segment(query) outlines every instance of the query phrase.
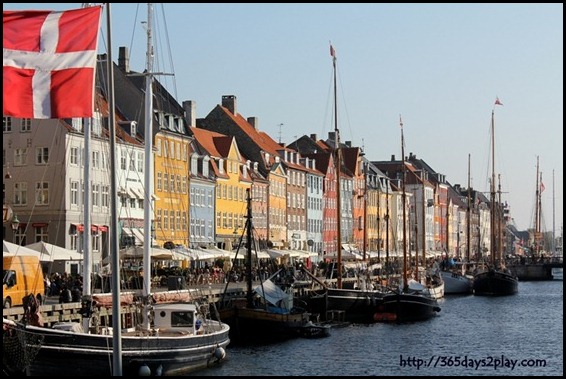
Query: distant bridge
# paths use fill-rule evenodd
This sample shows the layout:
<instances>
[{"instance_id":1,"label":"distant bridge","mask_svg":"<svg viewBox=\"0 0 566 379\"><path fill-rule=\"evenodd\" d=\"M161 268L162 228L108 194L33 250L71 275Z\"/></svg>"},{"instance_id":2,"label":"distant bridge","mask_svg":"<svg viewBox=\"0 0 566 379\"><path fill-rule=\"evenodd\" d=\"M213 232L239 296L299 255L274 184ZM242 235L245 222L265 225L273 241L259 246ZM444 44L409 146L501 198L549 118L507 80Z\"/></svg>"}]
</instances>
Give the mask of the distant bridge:
<instances>
[{"instance_id":1,"label":"distant bridge","mask_svg":"<svg viewBox=\"0 0 566 379\"><path fill-rule=\"evenodd\" d=\"M558 268L563 268L563 258L554 257L542 258L522 258L522 257L507 263L507 267L514 273L516 274L520 281L552 280L553 278L552 270Z\"/></svg>"}]
</instances>

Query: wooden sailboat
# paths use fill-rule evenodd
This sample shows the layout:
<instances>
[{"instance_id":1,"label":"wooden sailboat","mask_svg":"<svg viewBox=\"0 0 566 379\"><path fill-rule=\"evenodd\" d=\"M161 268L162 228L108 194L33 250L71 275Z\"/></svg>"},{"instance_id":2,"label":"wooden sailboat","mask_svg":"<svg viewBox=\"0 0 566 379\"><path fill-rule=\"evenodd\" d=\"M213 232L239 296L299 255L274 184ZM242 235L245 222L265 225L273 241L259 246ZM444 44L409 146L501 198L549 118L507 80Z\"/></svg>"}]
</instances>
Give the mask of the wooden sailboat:
<instances>
[{"instance_id":1,"label":"wooden sailboat","mask_svg":"<svg viewBox=\"0 0 566 379\"><path fill-rule=\"evenodd\" d=\"M179 291L155 294L151 292L149 276L149 245L144 253L144 285L143 294L136 303L124 303L127 298L120 296L120 285L117 242L116 233L110 233L113 237L112 258L112 289L111 300L105 303L102 296L97 299L98 305L88 297L83 298L81 314L90 321L84 329L80 323L63 323L50 328L4 320L4 351L9 343L19 340L22 360L18 362L11 362L13 371L26 371L28 375L45 375L49 376L72 375L76 376L91 375L105 376L112 375L180 375L204 368L225 358L225 349L229 342L229 325L214 320L204 311L206 304L188 291ZM153 132L152 55L148 54L146 85L145 139L146 147L146 157L145 182L151 194L151 144ZM108 91L110 113L109 118L111 181L111 209L113 230L117 231L117 208L115 128L113 89L111 85ZM95 323L97 311L102 307L111 307L114 322L106 326ZM136 320L133 327L125 329L121 309L140 307L132 318ZM148 4L148 51L151 51L151 29L154 5ZM108 66L109 83L113 83L113 64L109 41ZM150 217L150 196L146 196L144 205L146 220ZM107 7L108 37L111 41L110 3ZM21 17L33 17L33 13L23 11ZM85 265L85 276L90 276L90 265ZM54 17L61 16L58 12L52 12Z\"/></svg>"},{"instance_id":2,"label":"wooden sailboat","mask_svg":"<svg viewBox=\"0 0 566 379\"><path fill-rule=\"evenodd\" d=\"M406 174L404 152L403 124L400 117L401 134L402 176L402 213L403 221L403 259L402 288L392 290L383 296L383 308L385 313L390 314L394 314L396 322L407 322L427 320L435 316L440 310L436 299L427 294L420 288L413 289L409 287L408 268L407 245L407 231L406 223L407 219L406 210L406 197L405 178Z\"/></svg>"},{"instance_id":3,"label":"wooden sailboat","mask_svg":"<svg viewBox=\"0 0 566 379\"><path fill-rule=\"evenodd\" d=\"M337 84L336 53L332 44L329 51L333 61L334 113L334 158L336 177L336 201L337 223L336 244L337 248L335 266L337 270L337 277L335 286L330 286L319 282L324 289L309 296L305 300L308 305L309 312L320 314L325 321L344 321L362 323L372 323L377 321L390 320L393 316L384 313L381 306L382 302L383 292L375 288L369 278L359 278L357 288L343 288L342 271L343 264L342 259L341 200L341 190L342 154L338 124L337 99ZM337 314L343 315L332 319ZM314 276L313 280L318 281Z\"/></svg>"},{"instance_id":4,"label":"wooden sailboat","mask_svg":"<svg viewBox=\"0 0 566 379\"><path fill-rule=\"evenodd\" d=\"M310 314L303 308L294 306L293 273L284 269L280 269L254 289L252 281L253 244L252 231L252 203L250 189L246 189L247 203L247 213L245 229L246 240L244 245L241 237L236 256L242 246L246 247L245 265L246 269L246 298L227 299L226 295L229 285L229 280L226 284L225 290L219 305L219 318L230 326L232 342L237 344L264 343L274 342L301 336L311 337L328 335L327 328L313 324L310 320Z\"/></svg>"},{"instance_id":5,"label":"wooden sailboat","mask_svg":"<svg viewBox=\"0 0 566 379\"><path fill-rule=\"evenodd\" d=\"M501 208L497 202L495 187L495 161L494 108L491 116L491 141L492 171L490 185L490 243L491 261L486 268L478 268L474 276L473 285L474 295L483 296L499 296L512 295L518 293L518 279L505 265L501 240L496 233L497 231L501 232L502 215ZM497 98L495 104L496 106L501 104Z\"/></svg>"},{"instance_id":6,"label":"wooden sailboat","mask_svg":"<svg viewBox=\"0 0 566 379\"><path fill-rule=\"evenodd\" d=\"M550 256L545 256L544 249L544 244L542 227L543 223L542 208L542 193L545 188L542 179L542 174L539 168L539 157L537 156L536 174L535 207L532 239L530 243L530 251L528 257L522 257L522 261L516 258L513 262L508 263L508 268L515 273L520 281L528 281L549 280L553 280L553 270L547 266L550 261ZM552 256L555 256L555 248L551 246ZM553 242L555 240L553 235Z\"/></svg>"}]
</instances>

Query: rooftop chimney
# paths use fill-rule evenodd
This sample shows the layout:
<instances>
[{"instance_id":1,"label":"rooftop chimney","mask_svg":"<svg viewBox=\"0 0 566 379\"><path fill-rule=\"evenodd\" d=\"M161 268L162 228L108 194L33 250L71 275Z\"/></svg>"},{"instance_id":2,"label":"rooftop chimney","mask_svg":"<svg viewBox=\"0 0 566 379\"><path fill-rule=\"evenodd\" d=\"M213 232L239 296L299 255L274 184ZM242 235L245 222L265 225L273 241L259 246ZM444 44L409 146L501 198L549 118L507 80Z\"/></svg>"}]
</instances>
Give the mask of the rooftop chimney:
<instances>
[{"instance_id":1,"label":"rooftop chimney","mask_svg":"<svg viewBox=\"0 0 566 379\"><path fill-rule=\"evenodd\" d=\"M317 138L317 134L311 134L310 137L313 141L317 141L318 140Z\"/></svg>"},{"instance_id":2,"label":"rooftop chimney","mask_svg":"<svg viewBox=\"0 0 566 379\"><path fill-rule=\"evenodd\" d=\"M393 153L391 156L391 161L395 161L395 156Z\"/></svg>"},{"instance_id":3,"label":"rooftop chimney","mask_svg":"<svg viewBox=\"0 0 566 379\"><path fill-rule=\"evenodd\" d=\"M189 127L196 127L196 102L191 100L187 100L182 103L185 113L185 119Z\"/></svg>"},{"instance_id":4,"label":"rooftop chimney","mask_svg":"<svg viewBox=\"0 0 566 379\"><path fill-rule=\"evenodd\" d=\"M118 64L119 68L123 70L126 74L130 72L129 61L129 51L127 47L123 46L119 48L119 55Z\"/></svg>"},{"instance_id":5,"label":"rooftop chimney","mask_svg":"<svg viewBox=\"0 0 566 379\"><path fill-rule=\"evenodd\" d=\"M237 96L231 95L223 95L222 98L222 106L228 109L232 114L236 115L237 110L236 97Z\"/></svg>"},{"instance_id":6,"label":"rooftop chimney","mask_svg":"<svg viewBox=\"0 0 566 379\"><path fill-rule=\"evenodd\" d=\"M335 132L328 132L328 138L329 140L334 141L336 140L336 136Z\"/></svg>"},{"instance_id":7,"label":"rooftop chimney","mask_svg":"<svg viewBox=\"0 0 566 379\"><path fill-rule=\"evenodd\" d=\"M247 120L250 125L256 130L258 130L259 126L259 122L258 117L248 117Z\"/></svg>"}]
</instances>

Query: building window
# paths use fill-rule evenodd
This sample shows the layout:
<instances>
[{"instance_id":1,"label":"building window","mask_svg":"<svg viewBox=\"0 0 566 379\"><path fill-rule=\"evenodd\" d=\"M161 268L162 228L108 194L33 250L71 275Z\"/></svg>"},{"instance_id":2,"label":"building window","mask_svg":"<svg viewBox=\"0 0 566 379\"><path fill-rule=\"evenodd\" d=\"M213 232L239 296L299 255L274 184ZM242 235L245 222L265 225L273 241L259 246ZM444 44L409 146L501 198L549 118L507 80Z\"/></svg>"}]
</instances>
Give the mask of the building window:
<instances>
[{"instance_id":1,"label":"building window","mask_svg":"<svg viewBox=\"0 0 566 379\"><path fill-rule=\"evenodd\" d=\"M127 154L126 150L124 149L121 150L120 162L120 166L121 170L126 170Z\"/></svg>"},{"instance_id":2,"label":"building window","mask_svg":"<svg viewBox=\"0 0 566 379\"><path fill-rule=\"evenodd\" d=\"M70 201L72 206L78 206L79 204L78 195L79 187L79 183L76 181L72 181L71 183L70 190L71 190L70 197Z\"/></svg>"},{"instance_id":3,"label":"building window","mask_svg":"<svg viewBox=\"0 0 566 379\"><path fill-rule=\"evenodd\" d=\"M92 119L92 125L91 129L94 136L100 136L102 132L102 116L100 112L94 112L94 116Z\"/></svg>"},{"instance_id":4,"label":"building window","mask_svg":"<svg viewBox=\"0 0 566 379\"><path fill-rule=\"evenodd\" d=\"M36 205L48 205L49 203L49 186L48 182L37 182L36 185Z\"/></svg>"},{"instance_id":5,"label":"building window","mask_svg":"<svg viewBox=\"0 0 566 379\"><path fill-rule=\"evenodd\" d=\"M163 210L163 228L164 230L168 230L169 228L169 211L167 210Z\"/></svg>"},{"instance_id":6,"label":"building window","mask_svg":"<svg viewBox=\"0 0 566 379\"><path fill-rule=\"evenodd\" d=\"M47 226L43 226L41 227L35 227L35 242L39 242L43 241L44 242L48 242L48 228Z\"/></svg>"},{"instance_id":7,"label":"building window","mask_svg":"<svg viewBox=\"0 0 566 379\"><path fill-rule=\"evenodd\" d=\"M48 163L49 155L49 149L46 147L36 147L36 164L43 165L47 164Z\"/></svg>"},{"instance_id":8,"label":"building window","mask_svg":"<svg viewBox=\"0 0 566 379\"><path fill-rule=\"evenodd\" d=\"M27 182L19 182L14 184L14 195L13 204L16 205L27 205Z\"/></svg>"},{"instance_id":9,"label":"building window","mask_svg":"<svg viewBox=\"0 0 566 379\"><path fill-rule=\"evenodd\" d=\"M70 164L76 166L78 166L79 162L79 152L77 147L72 147L70 150Z\"/></svg>"},{"instance_id":10,"label":"building window","mask_svg":"<svg viewBox=\"0 0 566 379\"><path fill-rule=\"evenodd\" d=\"M22 119L21 120L21 132L30 132L31 130L31 119L29 118L24 118Z\"/></svg>"},{"instance_id":11,"label":"building window","mask_svg":"<svg viewBox=\"0 0 566 379\"><path fill-rule=\"evenodd\" d=\"M102 190L101 206L104 207L109 207L109 186L107 185L103 185L101 186Z\"/></svg>"},{"instance_id":12,"label":"building window","mask_svg":"<svg viewBox=\"0 0 566 379\"><path fill-rule=\"evenodd\" d=\"M12 130L12 118L10 117L3 117L3 132L11 132Z\"/></svg>"},{"instance_id":13,"label":"building window","mask_svg":"<svg viewBox=\"0 0 566 379\"><path fill-rule=\"evenodd\" d=\"M94 184L93 182L92 187L92 205L96 207L99 207L100 205L100 185L98 184Z\"/></svg>"},{"instance_id":14,"label":"building window","mask_svg":"<svg viewBox=\"0 0 566 379\"><path fill-rule=\"evenodd\" d=\"M92 167L97 169L100 168L100 152L98 151L93 151L92 154Z\"/></svg>"},{"instance_id":15,"label":"building window","mask_svg":"<svg viewBox=\"0 0 566 379\"><path fill-rule=\"evenodd\" d=\"M144 164L143 159L144 161L144 155L142 152L138 152L137 155L137 164L138 172L143 173L144 171Z\"/></svg>"},{"instance_id":16,"label":"building window","mask_svg":"<svg viewBox=\"0 0 566 379\"><path fill-rule=\"evenodd\" d=\"M77 250L78 252L78 236L77 229L75 225L71 225L69 236L70 236L70 249L73 250Z\"/></svg>"},{"instance_id":17,"label":"building window","mask_svg":"<svg viewBox=\"0 0 566 379\"><path fill-rule=\"evenodd\" d=\"M168 192L169 190L169 176L166 172L163 176L163 190L164 192Z\"/></svg>"},{"instance_id":18,"label":"building window","mask_svg":"<svg viewBox=\"0 0 566 379\"><path fill-rule=\"evenodd\" d=\"M20 246L24 246L27 245L25 231L26 231L25 227L21 226L16 230L15 238L16 240L16 244Z\"/></svg>"},{"instance_id":19,"label":"building window","mask_svg":"<svg viewBox=\"0 0 566 379\"><path fill-rule=\"evenodd\" d=\"M81 118L72 118L72 128L77 131L82 131L83 129L83 119Z\"/></svg>"},{"instance_id":20,"label":"building window","mask_svg":"<svg viewBox=\"0 0 566 379\"><path fill-rule=\"evenodd\" d=\"M22 166L27 164L27 156L28 152L27 148L19 148L14 150L14 166Z\"/></svg>"}]
</instances>

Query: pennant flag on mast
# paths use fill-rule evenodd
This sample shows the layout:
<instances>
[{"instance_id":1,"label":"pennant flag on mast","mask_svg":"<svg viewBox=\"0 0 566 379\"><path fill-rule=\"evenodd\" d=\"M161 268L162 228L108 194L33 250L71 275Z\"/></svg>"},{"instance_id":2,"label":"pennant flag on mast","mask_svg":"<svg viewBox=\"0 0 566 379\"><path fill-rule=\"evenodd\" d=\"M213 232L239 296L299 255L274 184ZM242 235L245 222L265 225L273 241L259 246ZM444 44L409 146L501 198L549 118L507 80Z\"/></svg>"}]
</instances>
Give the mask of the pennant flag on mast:
<instances>
[{"instance_id":1,"label":"pennant flag on mast","mask_svg":"<svg viewBox=\"0 0 566 379\"><path fill-rule=\"evenodd\" d=\"M330 55L334 58L336 58L336 55L335 50L332 45L331 43L330 48Z\"/></svg>"},{"instance_id":2,"label":"pennant flag on mast","mask_svg":"<svg viewBox=\"0 0 566 379\"><path fill-rule=\"evenodd\" d=\"M99 31L102 6L95 6L65 11L3 11L3 115L21 118L47 119L52 118L92 117L94 102L94 85Z\"/></svg>"},{"instance_id":3,"label":"pennant flag on mast","mask_svg":"<svg viewBox=\"0 0 566 379\"><path fill-rule=\"evenodd\" d=\"M544 183L541 181L540 186L540 193L542 193L545 189Z\"/></svg>"},{"instance_id":4,"label":"pennant flag on mast","mask_svg":"<svg viewBox=\"0 0 566 379\"><path fill-rule=\"evenodd\" d=\"M499 105L503 106L503 105L500 101L498 97L496 97L495 104L495 105Z\"/></svg>"}]
</instances>

